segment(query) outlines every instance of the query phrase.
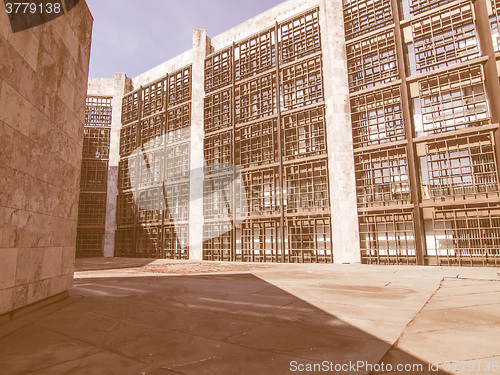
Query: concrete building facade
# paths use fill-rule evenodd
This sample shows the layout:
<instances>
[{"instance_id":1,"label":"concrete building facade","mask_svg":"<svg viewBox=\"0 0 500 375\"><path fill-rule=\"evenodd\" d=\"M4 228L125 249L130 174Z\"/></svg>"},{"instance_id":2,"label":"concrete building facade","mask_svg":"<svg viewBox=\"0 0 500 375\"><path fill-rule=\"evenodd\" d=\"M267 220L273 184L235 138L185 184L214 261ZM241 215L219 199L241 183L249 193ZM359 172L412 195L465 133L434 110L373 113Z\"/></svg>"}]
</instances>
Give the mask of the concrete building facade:
<instances>
[{"instance_id":1,"label":"concrete building facade","mask_svg":"<svg viewBox=\"0 0 500 375\"><path fill-rule=\"evenodd\" d=\"M83 130L92 26L92 17L84 0L79 2L73 9L64 8L66 14L41 25L13 33L3 1L0 5L0 320L9 317L6 313L49 298L64 295L73 284L73 277L78 207L78 194L83 138Z\"/></svg>"},{"instance_id":2,"label":"concrete building facade","mask_svg":"<svg viewBox=\"0 0 500 375\"><path fill-rule=\"evenodd\" d=\"M120 115L113 109L113 122L120 116L120 143L110 146L110 157L119 156L116 207L116 224L109 222L105 236L115 236L114 249L100 246L99 251L118 256L160 257L186 259L297 262L350 262L360 260L356 209L352 144L345 141L345 131L349 132L348 89L341 6L329 1L289 1L212 39L202 29L193 32L193 49L131 80L130 92L119 96L122 102ZM91 79L89 83L89 101L111 97L111 91L96 89L116 82ZM333 81L339 90L325 89L324 80ZM323 70L323 55L328 63L328 68ZM331 206L340 214L331 217ZM330 32L320 34L320 25ZM339 179L327 178L331 174L338 175ZM332 188L342 194L330 194ZM326 118L332 129L327 131ZM101 210L88 210L102 215ZM92 240L84 235L81 241Z\"/></svg>"},{"instance_id":3,"label":"concrete building facade","mask_svg":"<svg viewBox=\"0 0 500 375\"><path fill-rule=\"evenodd\" d=\"M367 263L462 265L498 265L500 255L498 175L498 109L499 97L498 1L410 1L354 2L345 3L346 47L349 70L349 81L362 257Z\"/></svg>"},{"instance_id":4,"label":"concrete building facade","mask_svg":"<svg viewBox=\"0 0 500 375\"><path fill-rule=\"evenodd\" d=\"M113 98L110 157L110 171L116 174L117 184L108 176L108 202L104 240L99 252L116 256L267 262L318 262L394 264L498 265L500 254L500 201L498 176L500 87L499 6L498 0L456 1L381 0L375 1L290 0L216 37L209 38L204 30L193 30L193 49L131 80L121 74L108 82L109 91L89 91L89 96ZM99 80L90 80L90 89Z\"/></svg>"}]
</instances>

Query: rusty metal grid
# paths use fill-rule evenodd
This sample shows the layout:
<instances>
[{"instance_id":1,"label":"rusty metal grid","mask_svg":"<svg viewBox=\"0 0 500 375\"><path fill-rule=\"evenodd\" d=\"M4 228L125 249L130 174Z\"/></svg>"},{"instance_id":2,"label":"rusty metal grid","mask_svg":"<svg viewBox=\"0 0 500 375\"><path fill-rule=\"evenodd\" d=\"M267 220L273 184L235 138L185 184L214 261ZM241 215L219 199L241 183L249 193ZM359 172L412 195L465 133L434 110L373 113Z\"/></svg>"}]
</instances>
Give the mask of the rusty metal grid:
<instances>
[{"instance_id":1,"label":"rusty metal grid","mask_svg":"<svg viewBox=\"0 0 500 375\"><path fill-rule=\"evenodd\" d=\"M271 215L280 213L279 190L279 174L277 166L276 168L262 169L249 172L243 172L241 176L243 183L241 187L242 191L240 195L245 197L245 207L242 207L249 216L260 215Z\"/></svg>"},{"instance_id":2,"label":"rusty metal grid","mask_svg":"<svg viewBox=\"0 0 500 375\"><path fill-rule=\"evenodd\" d=\"M83 154L82 153L83 158L104 159L109 159L110 135L110 128L105 128L89 127L85 126L84 129Z\"/></svg>"},{"instance_id":3,"label":"rusty metal grid","mask_svg":"<svg viewBox=\"0 0 500 375\"><path fill-rule=\"evenodd\" d=\"M235 129L235 161L242 169L274 163L278 161L277 130L277 122L275 118L245 125Z\"/></svg>"},{"instance_id":4,"label":"rusty metal grid","mask_svg":"<svg viewBox=\"0 0 500 375\"><path fill-rule=\"evenodd\" d=\"M112 109L111 102L112 98L106 97L91 96L87 96L86 99L85 122L85 126L97 126L110 127L112 120Z\"/></svg>"},{"instance_id":5,"label":"rusty metal grid","mask_svg":"<svg viewBox=\"0 0 500 375\"><path fill-rule=\"evenodd\" d=\"M313 53L320 51L321 47L320 37L319 14L318 9L314 9L283 23L279 24L279 48L280 64L287 63L296 60Z\"/></svg>"},{"instance_id":6,"label":"rusty metal grid","mask_svg":"<svg viewBox=\"0 0 500 375\"><path fill-rule=\"evenodd\" d=\"M239 80L247 78L265 71L274 68L275 64L275 39L274 28L264 31L246 40L237 43L234 48L235 60L235 79Z\"/></svg>"},{"instance_id":7,"label":"rusty metal grid","mask_svg":"<svg viewBox=\"0 0 500 375\"><path fill-rule=\"evenodd\" d=\"M227 89L210 95L207 95L204 100L204 129L206 133L232 126L231 117L231 90Z\"/></svg>"},{"instance_id":8,"label":"rusty metal grid","mask_svg":"<svg viewBox=\"0 0 500 375\"><path fill-rule=\"evenodd\" d=\"M288 211L290 219L300 212L306 215L319 215L314 219L304 217L303 225L298 222L289 222L305 227L316 222L319 229L313 232L320 244L330 240L329 204L327 174L326 145L323 108L314 105L323 101L323 90L318 9L313 9L236 43L230 48L213 54L206 59L206 66L212 70L205 74L206 91L213 90L205 97L204 110L205 140L203 149L208 166L204 183L204 235L203 258L207 260L246 261L324 261L325 256L332 261L331 249L308 250L301 254L295 250L292 256L285 255L287 219L280 207L284 196L279 193L286 183L285 170L289 171L290 188L293 192L292 204L305 206ZM226 64L220 61L228 71L219 87L214 85L211 59L226 51ZM243 169L238 176L223 164L234 164ZM285 127L287 140L286 151L289 159L287 165L283 165ZM243 223L233 228L232 217L241 218L250 215ZM298 238L303 235L302 242L307 243L304 229L302 234L294 233L294 243L299 244ZM283 122L281 111L294 110L286 114ZM305 158L300 163L293 160L300 157ZM247 206L241 207L236 203L241 201Z\"/></svg>"},{"instance_id":9,"label":"rusty metal grid","mask_svg":"<svg viewBox=\"0 0 500 375\"><path fill-rule=\"evenodd\" d=\"M276 73L274 72L241 83L235 86L235 123L238 124L269 116L276 114L277 108L277 100Z\"/></svg>"},{"instance_id":10,"label":"rusty metal grid","mask_svg":"<svg viewBox=\"0 0 500 375\"><path fill-rule=\"evenodd\" d=\"M165 141L167 144L175 142L189 139L191 134L191 128L190 130L191 120L191 108L190 103L177 107L168 111L167 114L166 140Z\"/></svg>"},{"instance_id":11,"label":"rusty metal grid","mask_svg":"<svg viewBox=\"0 0 500 375\"><path fill-rule=\"evenodd\" d=\"M416 136L434 134L487 124L491 121L488 106L482 65L475 65L457 69L450 70L443 73L422 79L418 81L419 97L414 100L413 112L415 124Z\"/></svg>"},{"instance_id":12,"label":"rusty metal grid","mask_svg":"<svg viewBox=\"0 0 500 375\"><path fill-rule=\"evenodd\" d=\"M231 222L220 221L214 222L205 223L203 229L203 259L211 261L231 261L232 259L231 249L232 237L232 226Z\"/></svg>"},{"instance_id":13,"label":"rusty metal grid","mask_svg":"<svg viewBox=\"0 0 500 375\"><path fill-rule=\"evenodd\" d=\"M121 193L117 195L116 218L117 225L121 226L126 225L130 225L134 223L135 217L135 205L132 192L128 193Z\"/></svg>"},{"instance_id":14,"label":"rusty metal grid","mask_svg":"<svg viewBox=\"0 0 500 375\"><path fill-rule=\"evenodd\" d=\"M136 149L137 145L137 130L138 124L134 123L129 125L122 127L120 131L120 157L124 157L129 155Z\"/></svg>"},{"instance_id":15,"label":"rusty metal grid","mask_svg":"<svg viewBox=\"0 0 500 375\"><path fill-rule=\"evenodd\" d=\"M313 104L324 100L323 95L322 65L321 56L317 57L289 66L280 70L280 91L281 111L286 111Z\"/></svg>"},{"instance_id":16,"label":"rusty metal grid","mask_svg":"<svg viewBox=\"0 0 500 375\"><path fill-rule=\"evenodd\" d=\"M142 90L142 117L145 117L164 111L166 106L167 79L167 76L146 86Z\"/></svg>"},{"instance_id":17,"label":"rusty metal grid","mask_svg":"<svg viewBox=\"0 0 500 375\"><path fill-rule=\"evenodd\" d=\"M141 130L141 147L142 147L148 150L154 148L163 146L164 140L166 116L164 112L156 115L152 116L145 120L142 120L140 128Z\"/></svg>"},{"instance_id":18,"label":"rusty metal grid","mask_svg":"<svg viewBox=\"0 0 500 375\"><path fill-rule=\"evenodd\" d=\"M474 135L459 136L449 139L431 141L426 144L426 153L421 160L422 182L422 193L423 199L441 200L443 198L463 199L472 197L479 198L499 196L497 161L494 149L492 132Z\"/></svg>"},{"instance_id":19,"label":"rusty metal grid","mask_svg":"<svg viewBox=\"0 0 500 375\"><path fill-rule=\"evenodd\" d=\"M235 260L246 262L281 262L281 252L278 245L279 239L279 228L280 224L279 220L273 219L262 219L260 220L247 220L240 225L236 230L236 241Z\"/></svg>"},{"instance_id":20,"label":"rusty metal grid","mask_svg":"<svg viewBox=\"0 0 500 375\"><path fill-rule=\"evenodd\" d=\"M173 251L165 249L166 243L163 237L166 233L164 227L172 225L171 220L186 220L188 216L189 186L180 182L189 178L189 147L191 112L191 66L186 66L123 97L122 129L120 136L120 158L118 176L118 186L120 193L117 200L117 210L116 253L120 256L145 257L187 257L187 237L182 239L183 250ZM138 147L141 152L136 156L130 156Z\"/></svg>"},{"instance_id":21,"label":"rusty metal grid","mask_svg":"<svg viewBox=\"0 0 500 375\"><path fill-rule=\"evenodd\" d=\"M140 92L139 90L125 95L122 100L122 116L121 121L123 125L138 120L139 116L139 98Z\"/></svg>"},{"instance_id":22,"label":"rusty metal grid","mask_svg":"<svg viewBox=\"0 0 500 375\"><path fill-rule=\"evenodd\" d=\"M329 201L328 176L327 159L322 160L303 162L284 166L284 178L286 190L284 198L285 200L285 212L288 214L313 214L322 213L329 210L330 205Z\"/></svg>"},{"instance_id":23,"label":"rusty metal grid","mask_svg":"<svg viewBox=\"0 0 500 375\"><path fill-rule=\"evenodd\" d=\"M138 157L140 159L138 175L138 179L139 187L143 188L148 186L157 185L161 183L161 179L162 165L164 161L164 151L162 149L154 151L146 152L141 153Z\"/></svg>"},{"instance_id":24,"label":"rusty metal grid","mask_svg":"<svg viewBox=\"0 0 500 375\"><path fill-rule=\"evenodd\" d=\"M394 31L391 29L376 34L347 44L346 48L348 65L348 69L349 89L351 93L383 84L395 81L399 79Z\"/></svg>"},{"instance_id":25,"label":"rusty metal grid","mask_svg":"<svg viewBox=\"0 0 500 375\"><path fill-rule=\"evenodd\" d=\"M191 99L191 66L182 69L177 71L173 73L168 75L168 108L178 105Z\"/></svg>"},{"instance_id":26,"label":"rusty metal grid","mask_svg":"<svg viewBox=\"0 0 500 375\"><path fill-rule=\"evenodd\" d=\"M76 258L82 258L101 257L102 255L103 248L104 228L77 228L76 247Z\"/></svg>"},{"instance_id":27,"label":"rusty metal grid","mask_svg":"<svg viewBox=\"0 0 500 375\"><path fill-rule=\"evenodd\" d=\"M425 12L444 5L452 2L455 0L405 0L409 2L409 15L412 16L424 13Z\"/></svg>"},{"instance_id":28,"label":"rusty metal grid","mask_svg":"<svg viewBox=\"0 0 500 375\"><path fill-rule=\"evenodd\" d=\"M355 154L355 170L357 190L358 207L371 207L391 205L411 204L411 200L407 153L404 146L387 149L370 151L365 153Z\"/></svg>"},{"instance_id":29,"label":"rusty metal grid","mask_svg":"<svg viewBox=\"0 0 500 375\"><path fill-rule=\"evenodd\" d=\"M159 187L149 187L145 189L137 191L138 201L141 205L137 207L137 222L142 224L149 223L158 223L162 221L163 194L163 190L161 186Z\"/></svg>"},{"instance_id":30,"label":"rusty metal grid","mask_svg":"<svg viewBox=\"0 0 500 375\"><path fill-rule=\"evenodd\" d=\"M80 193L78 211L78 225L82 227L87 226L99 226L103 227L105 223L106 207L106 194L98 193Z\"/></svg>"},{"instance_id":31,"label":"rusty metal grid","mask_svg":"<svg viewBox=\"0 0 500 375\"><path fill-rule=\"evenodd\" d=\"M500 207L496 204L493 205L470 207L435 209L432 220L436 247L435 254L427 255L428 260L439 265L480 266L500 267Z\"/></svg>"},{"instance_id":32,"label":"rusty metal grid","mask_svg":"<svg viewBox=\"0 0 500 375\"><path fill-rule=\"evenodd\" d=\"M187 183L168 185L164 186L164 197L166 205L165 216L165 220L185 220L189 219L189 182L185 182Z\"/></svg>"},{"instance_id":33,"label":"rusty metal grid","mask_svg":"<svg viewBox=\"0 0 500 375\"><path fill-rule=\"evenodd\" d=\"M410 24L412 39L406 46L407 54L409 60L408 69L409 74L428 72L433 70L474 59L480 55L479 42L476 33L474 17L473 2L466 2L449 8L444 12L438 13L414 20Z\"/></svg>"},{"instance_id":34,"label":"rusty metal grid","mask_svg":"<svg viewBox=\"0 0 500 375\"><path fill-rule=\"evenodd\" d=\"M491 0L492 15L491 13L490 18L491 36L492 35L494 51L499 53L500 49L500 0Z\"/></svg>"},{"instance_id":35,"label":"rusty metal grid","mask_svg":"<svg viewBox=\"0 0 500 375\"><path fill-rule=\"evenodd\" d=\"M131 176L135 176L135 163L129 163L129 158L123 158L119 161L118 172L118 188L120 191L127 190L133 188Z\"/></svg>"},{"instance_id":36,"label":"rusty metal grid","mask_svg":"<svg viewBox=\"0 0 500 375\"><path fill-rule=\"evenodd\" d=\"M500 195L498 187L497 148L491 127L479 128L494 122L489 111L487 94L493 102L494 91L486 89L485 76L491 77L491 60L483 66L486 57L480 62L471 61L481 56L479 38L490 39L483 29L476 29L476 23L485 21L481 6L469 1L405 0L401 2L387 1L387 13L395 12L394 22L390 15L383 17L379 26L375 16L365 17L365 26L357 34L350 23L353 12L369 13L374 8L374 2L360 1L352 10L349 3L344 2L348 65L354 62L349 47L382 34L392 34L392 23L396 22L396 34L391 42L394 46L394 85L385 80L361 87L356 92L351 89L351 114L353 129L362 257L364 263L387 264L498 265L500 246L500 225L498 203L485 204L480 202L497 202ZM493 14L489 14L494 50L499 49L496 3L500 4L499 0L491 0ZM368 175L376 176L379 182L394 182L396 186L382 186L382 194L377 196L376 182L365 180L362 163L368 164ZM368 80L376 69L359 74L355 79ZM379 170L384 162L375 159L372 164L370 154L386 161L384 167ZM372 42L365 49L383 50ZM368 63L373 65L377 61L366 54ZM427 238L427 245L419 246L420 238ZM451 217L455 215L467 216L468 220ZM363 64L359 62L356 68L362 72ZM432 224L429 212L435 212ZM400 23L400 18L406 18L416 16ZM410 107L404 98L410 96ZM395 145L383 144L397 141ZM391 169L390 162L397 164ZM431 243L436 242L436 251ZM495 78L491 84L498 84Z\"/></svg>"},{"instance_id":37,"label":"rusty metal grid","mask_svg":"<svg viewBox=\"0 0 500 375\"><path fill-rule=\"evenodd\" d=\"M232 83L232 47L211 55L205 59L205 91L210 92L228 85Z\"/></svg>"},{"instance_id":38,"label":"rusty metal grid","mask_svg":"<svg viewBox=\"0 0 500 375\"><path fill-rule=\"evenodd\" d=\"M226 217L230 214L234 214L231 210L231 205L233 194L232 186L233 176L232 174L220 175L205 179L203 183L203 188L204 192L203 197L203 214L205 218L210 219L221 218Z\"/></svg>"},{"instance_id":39,"label":"rusty metal grid","mask_svg":"<svg viewBox=\"0 0 500 375\"><path fill-rule=\"evenodd\" d=\"M106 192L107 190L108 166L108 162L99 160L89 160L83 159L82 164L80 186L80 191L101 191Z\"/></svg>"},{"instance_id":40,"label":"rusty metal grid","mask_svg":"<svg viewBox=\"0 0 500 375\"><path fill-rule=\"evenodd\" d=\"M360 214L359 221L361 252L362 263L369 264L398 264L413 265L417 263L415 247L415 238L413 222L413 216L411 212L397 211L399 212L373 213L366 213Z\"/></svg>"},{"instance_id":41,"label":"rusty metal grid","mask_svg":"<svg viewBox=\"0 0 500 375\"><path fill-rule=\"evenodd\" d=\"M142 226L137 228L136 253L139 257L144 258L161 258L161 243L162 245L161 235L162 233L161 226L153 225L155 226Z\"/></svg>"},{"instance_id":42,"label":"rusty metal grid","mask_svg":"<svg viewBox=\"0 0 500 375\"><path fill-rule=\"evenodd\" d=\"M295 217L287 219L286 226L286 239L287 241L285 253L285 261L293 263L331 263L333 259L330 229L330 217L309 217L305 218Z\"/></svg>"},{"instance_id":43,"label":"rusty metal grid","mask_svg":"<svg viewBox=\"0 0 500 375\"><path fill-rule=\"evenodd\" d=\"M190 160L190 142L186 142L180 144L169 146L165 149L165 153L164 174L163 178L166 183L174 182L178 182L181 180L188 179L190 174L189 160Z\"/></svg>"},{"instance_id":44,"label":"rusty metal grid","mask_svg":"<svg viewBox=\"0 0 500 375\"><path fill-rule=\"evenodd\" d=\"M322 106L282 116L283 152L283 160L287 161L302 158L316 156L326 155L326 140L324 114L324 108Z\"/></svg>"},{"instance_id":45,"label":"rusty metal grid","mask_svg":"<svg viewBox=\"0 0 500 375\"><path fill-rule=\"evenodd\" d=\"M206 135L204 139L204 154L206 165L206 171L210 171L210 173L215 173L226 170L232 169L233 158L232 154L233 148L233 131L224 132Z\"/></svg>"},{"instance_id":46,"label":"rusty metal grid","mask_svg":"<svg viewBox=\"0 0 500 375\"><path fill-rule=\"evenodd\" d=\"M405 130L403 120L400 86L398 85L392 87L354 96L350 101L351 107L351 120L353 132L353 143L355 148L364 147L381 144L388 142L400 141L405 139Z\"/></svg>"},{"instance_id":47,"label":"rusty metal grid","mask_svg":"<svg viewBox=\"0 0 500 375\"><path fill-rule=\"evenodd\" d=\"M163 229L162 244L162 250L163 254L162 258L171 259L188 259L188 250L187 246L188 242L188 224L164 224Z\"/></svg>"},{"instance_id":48,"label":"rusty metal grid","mask_svg":"<svg viewBox=\"0 0 500 375\"><path fill-rule=\"evenodd\" d=\"M375 30L393 23L393 20L390 0L343 0L343 9L345 29L346 40L352 39L358 36L363 35L371 31Z\"/></svg>"},{"instance_id":49,"label":"rusty metal grid","mask_svg":"<svg viewBox=\"0 0 500 375\"><path fill-rule=\"evenodd\" d=\"M106 199L110 142L110 129L112 118L111 97L89 96L86 99L85 123L84 130L79 201L78 209L77 232L76 257L102 256L103 250L103 240L106 212Z\"/></svg>"},{"instance_id":50,"label":"rusty metal grid","mask_svg":"<svg viewBox=\"0 0 500 375\"><path fill-rule=\"evenodd\" d=\"M134 246L134 228L118 228L115 233L115 243L114 247L115 251L115 257L134 257L137 255L133 252Z\"/></svg>"}]
</instances>

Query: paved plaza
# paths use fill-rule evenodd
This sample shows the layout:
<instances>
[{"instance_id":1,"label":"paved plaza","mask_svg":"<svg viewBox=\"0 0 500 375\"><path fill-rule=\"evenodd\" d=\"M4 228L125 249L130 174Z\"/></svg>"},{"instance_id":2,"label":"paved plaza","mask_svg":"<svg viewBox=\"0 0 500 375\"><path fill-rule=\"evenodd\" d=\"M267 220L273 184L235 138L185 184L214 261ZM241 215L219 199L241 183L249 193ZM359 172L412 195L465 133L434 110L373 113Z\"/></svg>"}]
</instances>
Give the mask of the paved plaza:
<instances>
[{"instance_id":1,"label":"paved plaza","mask_svg":"<svg viewBox=\"0 0 500 375\"><path fill-rule=\"evenodd\" d=\"M2 361L2 374L148 374L301 374L324 373L350 374L387 373L410 374L498 374L500 358L500 270L496 268L475 268L305 264L261 264L133 259L96 259L77 260L74 287L67 298L37 310L28 312L0 325L0 350Z\"/></svg>"}]
</instances>

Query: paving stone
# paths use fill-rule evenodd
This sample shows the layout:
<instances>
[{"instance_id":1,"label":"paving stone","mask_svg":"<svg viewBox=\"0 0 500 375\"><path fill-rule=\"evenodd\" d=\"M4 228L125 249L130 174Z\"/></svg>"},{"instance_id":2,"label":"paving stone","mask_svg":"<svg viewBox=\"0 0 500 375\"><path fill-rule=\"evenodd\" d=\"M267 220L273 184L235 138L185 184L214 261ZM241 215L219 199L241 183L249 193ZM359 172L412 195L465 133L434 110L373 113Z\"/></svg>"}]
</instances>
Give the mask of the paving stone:
<instances>
[{"instance_id":1,"label":"paving stone","mask_svg":"<svg viewBox=\"0 0 500 375\"><path fill-rule=\"evenodd\" d=\"M8 375L24 374L51 366L54 366L69 361L79 360L93 354L97 354L99 349L75 339L55 333L35 324L30 324L0 339L0 351L2 354L2 371Z\"/></svg>"},{"instance_id":2,"label":"paving stone","mask_svg":"<svg viewBox=\"0 0 500 375\"><path fill-rule=\"evenodd\" d=\"M38 375L55 373L88 374L98 373L143 374L291 374L291 361L297 364L321 365L323 360L336 366L365 360L367 364L416 364L441 363L441 370L429 374L446 374L442 362L453 359L497 358L500 354L500 349L496 339L500 334L498 320L498 304L489 304L496 299L495 281L447 280L442 278L453 271L424 268L406 269L384 274L378 268L353 267L329 269L315 265L274 265L265 270L246 265L243 273L237 272L240 265L208 264L206 270L225 269L222 273L204 273L199 264L195 274L189 274L189 262L115 260L118 267L137 267L112 269L114 260L86 260L83 274L78 260L75 286L67 299L0 326L0 349L9 373L24 374L29 370ZM474 306L469 306L480 294L489 298ZM462 281L467 292L462 295L456 293ZM156 272L162 267L182 274ZM361 370L348 373L367 374L365 368ZM91 271L93 261L100 270ZM148 270L144 269L152 263L158 265Z\"/></svg>"}]
</instances>

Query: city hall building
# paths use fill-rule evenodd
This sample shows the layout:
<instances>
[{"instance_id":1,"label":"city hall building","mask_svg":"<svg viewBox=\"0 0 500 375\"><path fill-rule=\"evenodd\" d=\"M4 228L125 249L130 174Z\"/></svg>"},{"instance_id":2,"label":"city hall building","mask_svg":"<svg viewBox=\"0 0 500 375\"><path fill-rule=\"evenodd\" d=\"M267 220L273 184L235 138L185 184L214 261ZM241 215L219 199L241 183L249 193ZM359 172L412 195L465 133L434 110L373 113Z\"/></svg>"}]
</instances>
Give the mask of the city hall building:
<instances>
[{"instance_id":1,"label":"city hall building","mask_svg":"<svg viewBox=\"0 0 500 375\"><path fill-rule=\"evenodd\" d=\"M194 30L192 49L132 79L118 72L113 79L89 79L77 231L77 257L112 256L227 261L458 265L500 265L499 123L500 119L500 0L343 0L290 0L219 35L211 37L203 30Z\"/></svg>"}]
</instances>

